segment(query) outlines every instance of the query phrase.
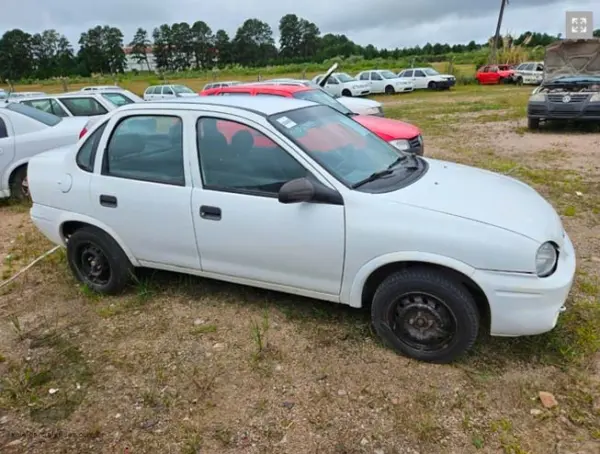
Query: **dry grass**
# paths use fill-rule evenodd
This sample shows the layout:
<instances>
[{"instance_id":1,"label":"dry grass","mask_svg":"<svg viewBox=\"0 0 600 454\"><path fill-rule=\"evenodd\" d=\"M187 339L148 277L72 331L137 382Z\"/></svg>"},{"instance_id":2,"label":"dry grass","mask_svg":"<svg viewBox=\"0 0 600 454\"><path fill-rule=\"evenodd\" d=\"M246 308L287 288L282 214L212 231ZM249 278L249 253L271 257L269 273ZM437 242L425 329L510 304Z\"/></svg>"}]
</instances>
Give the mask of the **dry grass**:
<instances>
[{"instance_id":1,"label":"dry grass","mask_svg":"<svg viewBox=\"0 0 600 454\"><path fill-rule=\"evenodd\" d=\"M388 114L419 124L424 130L428 155L508 173L533 185L557 207L576 246L579 266L577 283L558 327L547 335L518 339L482 339L475 351L459 363L448 366L427 365L403 358L384 348L370 330L367 313L296 297L166 273L145 273L123 297L99 297L77 285L68 272L63 252L50 257L0 293L0 445L7 452L55 453L64 452L198 453L480 453L533 454L600 453L600 280L600 172L597 159L597 135L573 131L530 133L523 130L522 108L528 90L515 87L474 87L449 93L419 93L386 98ZM28 222L26 207L0 206L0 252L11 257L3 263L5 277L51 246ZM536 398L540 390L554 393L560 406L546 411Z\"/></svg>"}]
</instances>

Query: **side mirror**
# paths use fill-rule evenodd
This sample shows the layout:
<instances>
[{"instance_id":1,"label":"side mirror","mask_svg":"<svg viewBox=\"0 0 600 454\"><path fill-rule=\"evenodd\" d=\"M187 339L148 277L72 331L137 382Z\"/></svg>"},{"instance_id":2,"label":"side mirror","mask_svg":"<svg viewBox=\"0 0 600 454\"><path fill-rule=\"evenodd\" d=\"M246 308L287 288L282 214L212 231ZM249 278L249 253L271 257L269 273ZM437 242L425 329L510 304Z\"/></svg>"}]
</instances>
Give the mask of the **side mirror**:
<instances>
[{"instance_id":1,"label":"side mirror","mask_svg":"<svg viewBox=\"0 0 600 454\"><path fill-rule=\"evenodd\" d=\"M299 178L297 179L291 180L282 185L278 194L278 199L280 203L288 204L293 203L309 202L315 197L316 191L314 184L306 178Z\"/></svg>"}]
</instances>

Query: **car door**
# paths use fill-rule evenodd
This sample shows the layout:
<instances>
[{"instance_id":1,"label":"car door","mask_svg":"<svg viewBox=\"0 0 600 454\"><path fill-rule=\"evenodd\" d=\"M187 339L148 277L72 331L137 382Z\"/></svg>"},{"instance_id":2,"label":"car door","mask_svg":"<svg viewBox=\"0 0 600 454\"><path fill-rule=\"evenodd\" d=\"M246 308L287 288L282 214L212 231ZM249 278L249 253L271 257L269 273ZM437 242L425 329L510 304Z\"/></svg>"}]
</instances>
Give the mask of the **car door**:
<instances>
[{"instance_id":1,"label":"car door","mask_svg":"<svg viewBox=\"0 0 600 454\"><path fill-rule=\"evenodd\" d=\"M9 175L5 175L6 171L15 158L15 137L11 122L7 115L5 115L0 111L0 184L0 194L1 196L3 191L8 189L8 179Z\"/></svg>"},{"instance_id":2,"label":"car door","mask_svg":"<svg viewBox=\"0 0 600 454\"><path fill-rule=\"evenodd\" d=\"M190 208L192 187L186 158L189 146L184 140L185 116L160 110L144 110L143 113L124 112L110 118L98 147L98 153L90 186L90 202L94 217L115 231L143 266L168 266L180 269L198 270L200 266ZM186 135L193 138L193 130Z\"/></svg>"},{"instance_id":3,"label":"car door","mask_svg":"<svg viewBox=\"0 0 600 454\"><path fill-rule=\"evenodd\" d=\"M375 71L371 71L370 74L370 78L371 88L372 92L377 93L384 93L385 89L384 85L385 85L383 78L379 73Z\"/></svg>"},{"instance_id":4,"label":"car door","mask_svg":"<svg viewBox=\"0 0 600 454\"><path fill-rule=\"evenodd\" d=\"M175 94L173 90L170 86L163 86L162 89L162 94L161 98L163 99L167 99L174 98L175 96Z\"/></svg>"},{"instance_id":5,"label":"car door","mask_svg":"<svg viewBox=\"0 0 600 454\"><path fill-rule=\"evenodd\" d=\"M413 79L415 86L415 88L419 89L423 89L427 88L428 84L428 80L425 74L422 70L414 70L414 74Z\"/></svg>"},{"instance_id":6,"label":"car door","mask_svg":"<svg viewBox=\"0 0 600 454\"><path fill-rule=\"evenodd\" d=\"M344 206L324 203L282 204L277 199L278 189L284 182L301 177L319 178L309 164L286 145L272 129L266 127L267 121L257 115L254 121L224 114L198 117L197 124L199 165L194 166L195 183L192 198L192 211L203 272L224 276L239 282L267 282L274 288L298 289L301 293L312 292L336 296L340 292L345 246ZM228 141L220 130L237 131Z\"/></svg>"},{"instance_id":7,"label":"car door","mask_svg":"<svg viewBox=\"0 0 600 454\"><path fill-rule=\"evenodd\" d=\"M342 85L339 81L335 76L331 75L327 81L326 84L326 88L329 93L333 96L341 96L342 86Z\"/></svg>"}]
</instances>

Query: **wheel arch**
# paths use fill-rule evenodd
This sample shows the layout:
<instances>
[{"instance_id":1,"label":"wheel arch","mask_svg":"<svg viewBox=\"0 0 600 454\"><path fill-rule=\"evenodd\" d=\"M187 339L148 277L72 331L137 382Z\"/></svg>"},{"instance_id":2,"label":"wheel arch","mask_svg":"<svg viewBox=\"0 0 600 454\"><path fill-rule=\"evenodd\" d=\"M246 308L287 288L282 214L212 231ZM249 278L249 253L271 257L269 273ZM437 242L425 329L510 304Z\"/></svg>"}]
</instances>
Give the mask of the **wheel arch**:
<instances>
[{"instance_id":1,"label":"wheel arch","mask_svg":"<svg viewBox=\"0 0 600 454\"><path fill-rule=\"evenodd\" d=\"M140 266L137 260L130 249L126 246L123 240L118 236L114 230L102 223L98 222L94 219L88 218L84 216L79 216L75 219L71 218L61 222L59 228L59 233L65 245L67 242L69 237L76 231L84 227L91 227L102 231L111 237L119 246L127 256L133 266Z\"/></svg>"},{"instance_id":2,"label":"wheel arch","mask_svg":"<svg viewBox=\"0 0 600 454\"><path fill-rule=\"evenodd\" d=\"M476 270L465 263L452 259L431 255L420 257L415 256L380 258L369 262L359 270L352 285L347 303L354 308L369 307L376 289L383 280L393 272L412 267L426 267L440 271L447 274L460 282L467 290L474 299L485 326L489 327L491 316L489 301L487 296L480 285L471 278Z\"/></svg>"}]
</instances>

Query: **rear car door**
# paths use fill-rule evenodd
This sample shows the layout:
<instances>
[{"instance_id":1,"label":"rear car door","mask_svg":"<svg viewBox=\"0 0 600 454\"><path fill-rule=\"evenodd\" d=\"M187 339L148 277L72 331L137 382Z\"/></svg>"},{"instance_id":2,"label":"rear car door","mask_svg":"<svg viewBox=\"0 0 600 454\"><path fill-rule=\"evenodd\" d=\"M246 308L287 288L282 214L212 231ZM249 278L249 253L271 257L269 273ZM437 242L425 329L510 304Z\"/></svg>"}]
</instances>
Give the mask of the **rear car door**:
<instances>
[{"instance_id":1,"label":"rear car door","mask_svg":"<svg viewBox=\"0 0 600 454\"><path fill-rule=\"evenodd\" d=\"M379 73L375 71L371 71L370 74L371 86L372 92L379 93L384 93L385 89L385 82L382 77Z\"/></svg>"},{"instance_id":2,"label":"rear car door","mask_svg":"<svg viewBox=\"0 0 600 454\"><path fill-rule=\"evenodd\" d=\"M139 112L123 112L110 118L98 148L98 156L90 186L90 202L94 217L117 232L143 266L167 265L185 269L198 270L200 266L190 209L191 183L186 159L188 142L184 140L185 113L173 113L158 109Z\"/></svg>"}]
</instances>

